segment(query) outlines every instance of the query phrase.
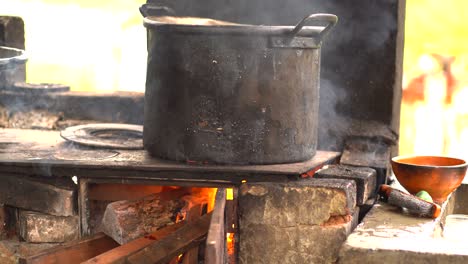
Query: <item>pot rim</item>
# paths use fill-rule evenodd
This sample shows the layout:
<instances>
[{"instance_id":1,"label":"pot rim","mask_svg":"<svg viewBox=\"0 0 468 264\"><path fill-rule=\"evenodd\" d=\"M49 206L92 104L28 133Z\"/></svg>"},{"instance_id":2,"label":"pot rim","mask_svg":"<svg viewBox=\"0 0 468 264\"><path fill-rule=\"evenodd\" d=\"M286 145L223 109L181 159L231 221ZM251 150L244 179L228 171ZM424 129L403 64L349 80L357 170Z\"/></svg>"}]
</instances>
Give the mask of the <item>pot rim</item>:
<instances>
[{"instance_id":1,"label":"pot rim","mask_svg":"<svg viewBox=\"0 0 468 264\"><path fill-rule=\"evenodd\" d=\"M219 25L201 25L179 24L167 23L154 20L155 17L144 17L143 22L144 26L149 29L154 29L159 32L182 33L211 34L242 35L273 36L296 37L294 36L305 37L319 37L320 33L327 27L317 26L304 26L297 34L293 34L294 26L282 26L260 25L237 24Z\"/></svg>"},{"instance_id":2,"label":"pot rim","mask_svg":"<svg viewBox=\"0 0 468 264\"><path fill-rule=\"evenodd\" d=\"M11 67L18 64L23 64L28 60L27 55L25 51L21 49L14 48L5 46L0 46L0 50L3 50L8 52L7 57L0 57L0 69L3 69Z\"/></svg>"}]
</instances>

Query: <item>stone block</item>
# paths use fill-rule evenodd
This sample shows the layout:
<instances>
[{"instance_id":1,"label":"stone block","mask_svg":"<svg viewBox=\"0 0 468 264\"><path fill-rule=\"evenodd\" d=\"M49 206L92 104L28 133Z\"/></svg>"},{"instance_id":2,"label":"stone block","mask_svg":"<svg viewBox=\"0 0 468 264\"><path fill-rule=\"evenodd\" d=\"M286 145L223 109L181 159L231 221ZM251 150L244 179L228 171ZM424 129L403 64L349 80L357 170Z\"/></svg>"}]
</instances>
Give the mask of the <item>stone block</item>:
<instances>
[{"instance_id":1,"label":"stone block","mask_svg":"<svg viewBox=\"0 0 468 264\"><path fill-rule=\"evenodd\" d=\"M356 201L359 206L363 205L370 198L375 197L376 183L376 172L374 169L366 167L358 167L342 165L330 165L318 171L314 176L316 178L328 178L343 179L354 180L356 184L357 191L356 196Z\"/></svg>"},{"instance_id":2,"label":"stone block","mask_svg":"<svg viewBox=\"0 0 468 264\"><path fill-rule=\"evenodd\" d=\"M20 211L19 216L19 231L20 235L26 242L43 243L56 243L65 242L78 239L79 235L79 223L78 216L70 216L66 217L49 215L30 211Z\"/></svg>"},{"instance_id":3,"label":"stone block","mask_svg":"<svg viewBox=\"0 0 468 264\"><path fill-rule=\"evenodd\" d=\"M300 225L287 227L283 227L271 225L255 224L246 226L240 225L239 263L280 263L284 264L307 263L334 263L337 261L339 250L342 244L357 224L357 212L345 222L338 222L333 224L323 225Z\"/></svg>"},{"instance_id":4,"label":"stone block","mask_svg":"<svg viewBox=\"0 0 468 264\"><path fill-rule=\"evenodd\" d=\"M25 177L13 174L4 174L0 176L0 204L6 204L11 206L58 216L71 216L76 214L77 203L76 192L76 187L70 179L66 178L51 179L35 177Z\"/></svg>"},{"instance_id":5,"label":"stone block","mask_svg":"<svg viewBox=\"0 0 468 264\"><path fill-rule=\"evenodd\" d=\"M355 207L356 186L354 180L332 179L306 179L287 183L269 183L245 184L240 187L239 194L239 218L240 246L239 255L240 263L333 263L337 258L340 246L357 223L359 209Z\"/></svg>"},{"instance_id":6,"label":"stone block","mask_svg":"<svg viewBox=\"0 0 468 264\"><path fill-rule=\"evenodd\" d=\"M239 199L241 219L244 223L272 225L286 227L298 225L319 225L324 223L329 220L331 216L341 216L352 215L355 209L356 201L356 186L354 181L349 180L327 179L305 179L288 183L273 183L245 184L240 187L240 192Z\"/></svg>"},{"instance_id":7,"label":"stone block","mask_svg":"<svg viewBox=\"0 0 468 264\"><path fill-rule=\"evenodd\" d=\"M128 201L128 200L113 202L107 205L102 221L102 228L103 232L112 238L117 242L122 245L142 236L146 235L175 222L177 216L186 203L183 199L164 200L157 194L153 194L138 200Z\"/></svg>"}]
</instances>

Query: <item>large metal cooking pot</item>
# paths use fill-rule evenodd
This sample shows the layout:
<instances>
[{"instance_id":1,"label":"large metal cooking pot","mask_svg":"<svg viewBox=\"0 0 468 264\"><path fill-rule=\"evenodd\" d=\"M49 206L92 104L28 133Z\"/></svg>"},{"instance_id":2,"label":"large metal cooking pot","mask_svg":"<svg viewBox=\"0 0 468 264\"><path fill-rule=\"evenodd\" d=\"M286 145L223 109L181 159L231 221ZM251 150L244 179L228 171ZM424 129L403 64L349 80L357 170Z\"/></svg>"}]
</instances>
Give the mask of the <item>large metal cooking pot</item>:
<instances>
[{"instance_id":1,"label":"large metal cooking pot","mask_svg":"<svg viewBox=\"0 0 468 264\"><path fill-rule=\"evenodd\" d=\"M25 64L27 60L27 56L24 50L14 48L10 47L0 46L0 89L11 88L13 84L17 78L17 72L20 67Z\"/></svg>"},{"instance_id":2,"label":"large metal cooking pot","mask_svg":"<svg viewBox=\"0 0 468 264\"><path fill-rule=\"evenodd\" d=\"M258 26L228 23L207 19L163 17L146 17L144 21L148 34L148 60L145 102L144 133L144 147L151 155L166 159L184 161L189 160L233 164L263 164L297 162L310 159L316 153L319 93L320 48L322 39L337 22L337 16L329 14L314 14L303 19L295 26ZM310 21L327 25L312 27L303 26Z\"/></svg>"}]
</instances>

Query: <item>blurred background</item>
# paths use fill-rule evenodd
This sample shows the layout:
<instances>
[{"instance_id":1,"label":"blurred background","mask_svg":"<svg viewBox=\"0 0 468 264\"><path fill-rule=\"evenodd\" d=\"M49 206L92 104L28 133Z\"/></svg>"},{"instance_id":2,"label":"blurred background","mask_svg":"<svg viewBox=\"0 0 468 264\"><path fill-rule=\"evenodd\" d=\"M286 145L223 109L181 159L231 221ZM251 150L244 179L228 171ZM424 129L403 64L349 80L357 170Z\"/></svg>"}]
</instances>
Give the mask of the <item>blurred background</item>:
<instances>
[{"instance_id":1,"label":"blurred background","mask_svg":"<svg viewBox=\"0 0 468 264\"><path fill-rule=\"evenodd\" d=\"M74 91L88 91L92 90L109 91L144 91L146 67L146 34L138 8L146 0L0 0L0 15L14 15L22 17L25 23L26 49L30 58L27 64L27 82L38 83L43 82L69 84ZM84 50L88 53L84 55L79 50Z\"/></svg>"},{"instance_id":2,"label":"blurred background","mask_svg":"<svg viewBox=\"0 0 468 264\"><path fill-rule=\"evenodd\" d=\"M26 40L26 49L30 56L27 66L27 81L35 83L43 82L69 84L74 91L144 91L146 59L146 36L141 17L137 9L146 0L1 0L0 11L2 15L19 15L25 20ZM468 159L468 28L464 17L468 10L468 0L406 0L406 9L403 96L400 132L400 154L416 154L449 155ZM80 50L85 50L88 54L84 57Z\"/></svg>"},{"instance_id":3,"label":"blurred background","mask_svg":"<svg viewBox=\"0 0 468 264\"><path fill-rule=\"evenodd\" d=\"M439 1L435 0L407 0L406 5L404 67L403 96L402 101L400 131L400 154L404 155L409 154L448 155L468 159L468 36L468 28L466 24L466 16L468 9L468 1L460 0Z\"/></svg>"}]
</instances>

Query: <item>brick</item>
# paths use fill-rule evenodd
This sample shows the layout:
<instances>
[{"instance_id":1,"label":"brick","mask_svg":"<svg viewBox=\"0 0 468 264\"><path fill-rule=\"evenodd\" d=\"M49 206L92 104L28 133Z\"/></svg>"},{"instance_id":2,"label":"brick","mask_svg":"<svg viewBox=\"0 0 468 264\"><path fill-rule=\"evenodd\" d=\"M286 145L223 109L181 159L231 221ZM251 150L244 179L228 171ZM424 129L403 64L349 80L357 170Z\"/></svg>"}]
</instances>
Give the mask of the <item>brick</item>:
<instances>
[{"instance_id":1,"label":"brick","mask_svg":"<svg viewBox=\"0 0 468 264\"><path fill-rule=\"evenodd\" d=\"M245 184L241 186L240 190L239 203L243 222L259 224L265 224L281 226L306 225L318 225L327 221L331 216L344 215L350 215L354 212L356 203L355 201L356 189L354 181L348 180L326 179L308 179L287 183L273 183Z\"/></svg>"},{"instance_id":2,"label":"brick","mask_svg":"<svg viewBox=\"0 0 468 264\"><path fill-rule=\"evenodd\" d=\"M11 206L58 216L69 216L76 215L77 202L76 193L76 188L71 179L65 178L52 179L35 177L25 177L12 174L7 175L0 175L0 204L6 204Z\"/></svg>"},{"instance_id":3,"label":"brick","mask_svg":"<svg viewBox=\"0 0 468 264\"><path fill-rule=\"evenodd\" d=\"M127 200L114 202L107 205L102 221L102 228L103 232L112 238L121 245L129 242L135 239L155 231L166 226L174 223L176 217L184 207L186 203L183 199L174 199L168 200L160 199L159 194L153 194L138 200L129 201Z\"/></svg>"},{"instance_id":4,"label":"brick","mask_svg":"<svg viewBox=\"0 0 468 264\"><path fill-rule=\"evenodd\" d=\"M376 181L376 172L374 169L366 167L358 167L342 165L330 165L318 171L314 176L316 178L328 178L343 179L354 180L356 184L357 191L356 196L356 201L359 206L363 205L370 198L375 197Z\"/></svg>"},{"instance_id":5,"label":"brick","mask_svg":"<svg viewBox=\"0 0 468 264\"><path fill-rule=\"evenodd\" d=\"M336 263L341 246L357 224L357 211L348 222L329 225L300 225L288 227L281 227L272 225L254 224L246 226L240 225L239 263L282 263L286 264L305 263Z\"/></svg>"},{"instance_id":6,"label":"brick","mask_svg":"<svg viewBox=\"0 0 468 264\"><path fill-rule=\"evenodd\" d=\"M4 241L0 241L0 263L5 264L14 264L18 263L18 256L15 255L19 242L15 241L11 241L5 240Z\"/></svg>"},{"instance_id":7,"label":"brick","mask_svg":"<svg viewBox=\"0 0 468 264\"><path fill-rule=\"evenodd\" d=\"M245 184L240 187L239 194L239 221L240 243L239 258L241 263L332 263L337 260L339 249L341 245L357 223L359 209L355 207L356 186L354 181L339 179L305 179L286 183L269 183Z\"/></svg>"},{"instance_id":8,"label":"brick","mask_svg":"<svg viewBox=\"0 0 468 264\"><path fill-rule=\"evenodd\" d=\"M78 216L68 216L68 217L48 215L30 211L20 211L19 216L19 232L21 237L27 242L42 243L57 243L70 241L79 238L79 225Z\"/></svg>"}]
</instances>

